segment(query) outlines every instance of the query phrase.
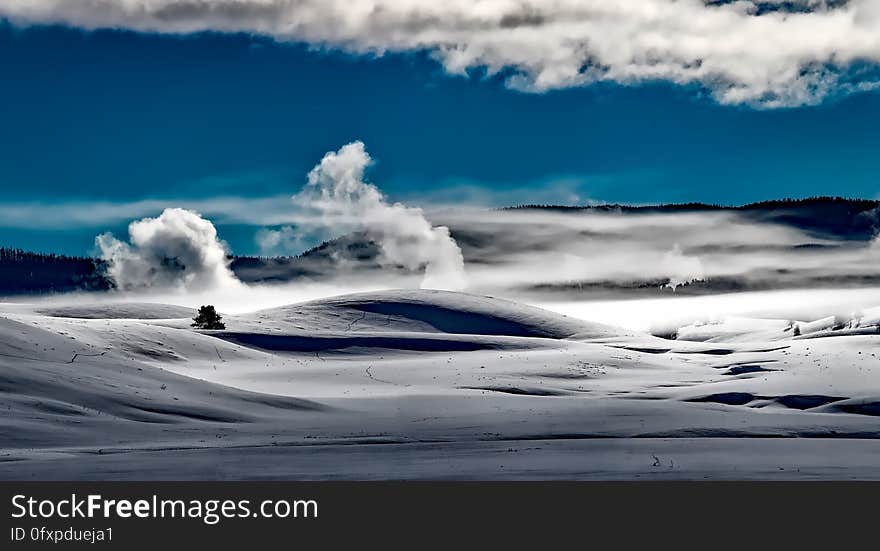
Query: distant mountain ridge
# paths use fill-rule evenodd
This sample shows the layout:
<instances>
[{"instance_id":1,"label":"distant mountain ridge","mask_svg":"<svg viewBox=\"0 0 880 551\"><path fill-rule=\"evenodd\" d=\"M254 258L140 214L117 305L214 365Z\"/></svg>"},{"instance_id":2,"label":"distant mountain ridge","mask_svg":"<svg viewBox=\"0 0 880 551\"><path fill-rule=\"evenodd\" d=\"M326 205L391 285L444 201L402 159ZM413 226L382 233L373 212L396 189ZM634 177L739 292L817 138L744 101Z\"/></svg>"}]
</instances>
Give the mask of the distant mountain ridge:
<instances>
[{"instance_id":1,"label":"distant mountain ridge","mask_svg":"<svg viewBox=\"0 0 880 551\"><path fill-rule=\"evenodd\" d=\"M880 226L880 200L876 200L830 196L817 196L801 199L791 199L769 200L733 206L697 202L653 205L602 204L598 205L568 206L529 204L503 208L499 210L541 210L559 212L616 212L634 214L649 214L726 211L737 212L757 221L787 224L813 233L848 239L872 239Z\"/></svg>"},{"instance_id":2,"label":"distant mountain ridge","mask_svg":"<svg viewBox=\"0 0 880 551\"><path fill-rule=\"evenodd\" d=\"M755 202L739 205L725 205L714 203L693 202L681 203L669 203L637 205L618 203L608 203L584 205L524 204L506 207L501 207L497 210L541 209L548 210L563 210L568 211L589 210L633 212L669 212L692 211L721 210L751 210L770 209L811 206L845 205L859 211L880 207L880 200L840 197L842 196L813 196L799 199L788 198Z\"/></svg>"}]
</instances>

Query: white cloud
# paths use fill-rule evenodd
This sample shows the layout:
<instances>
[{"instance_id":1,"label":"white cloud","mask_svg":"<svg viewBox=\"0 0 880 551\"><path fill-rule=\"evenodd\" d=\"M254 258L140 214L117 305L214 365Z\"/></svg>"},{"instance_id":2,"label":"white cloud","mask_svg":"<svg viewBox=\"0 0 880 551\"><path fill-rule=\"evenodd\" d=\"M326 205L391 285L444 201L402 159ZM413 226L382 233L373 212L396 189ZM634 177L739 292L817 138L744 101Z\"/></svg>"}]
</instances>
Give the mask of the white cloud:
<instances>
[{"instance_id":1,"label":"white cloud","mask_svg":"<svg viewBox=\"0 0 880 551\"><path fill-rule=\"evenodd\" d=\"M98 228L121 223L137 218L156 216L169 204L198 212L215 223L260 226L280 226L275 230L283 233L277 237L292 237L290 226L319 224L320 220L314 219L315 214L301 208L291 208L290 194L248 197L234 196L221 196L196 199L191 197L121 201L89 201L75 200L60 202L12 202L0 203L0 228L51 229ZM428 211L451 208L460 209L465 206L509 206L519 204L583 204L591 202L580 189L586 186L586 179L577 177L557 177L533 182L491 183L447 181L437 185L413 185L395 196L400 200L421 205ZM274 244L282 248L279 252L301 252L289 248L302 246L293 239L284 239ZM263 233L260 239L272 239L271 235Z\"/></svg>"},{"instance_id":2,"label":"white cloud","mask_svg":"<svg viewBox=\"0 0 880 551\"><path fill-rule=\"evenodd\" d=\"M55 203L32 202L28 203L0 203L0 227L44 229L61 229L99 227L138 218L158 215L170 202L184 209L199 212L218 223L257 225L272 225L290 223L300 218L292 214L287 195L264 197L219 197L203 199L180 198L170 199L149 199L130 201L74 201Z\"/></svg>"},{"instance_id":3,"label":"white cloud","mask_svg":"<svg viewBox=\"0 0 880 551\"><path fill-rule=\"evenodd\" d=\"M459 209L463 207L506 207L525 204L564 205L576 205L597 204L589 196L587 189L591 181L601 181L602 176L591 177L559 176L525 183L509 182L483 182L460 179L442 181L439 186L414 186L410 190L399 192L397 197L408 202L412 199L429 211L447 209Z\"/></svg>"},{"instance_id":4,"label":"white cloud","mask_svg":"<svg viewBox=\"0 0 880 551\"><path fill-rule=\"evenodd\" d=\"M97 236L96 241L102 257L108 264L108 274L120 290L156 289L175 289L195 291L235 287L241 285L229 268L225 244L220 240L212 223L194 212L178 208L167 208L156 218L146 218L132 222L129 226L130 243L126 243L107 233Z\"/></svg>"},{"instance_id":5,"label":"white cloud","mask_svg":"<svg viewBox=\"0 0 880 551\"><path fill-rule=\"evenodd\" d=\"M703 0L629 0L621 3L604 0L446 0L442 2L399 0L0 0L0 15L20 23L61 23L90 29L119 28L170 33L189 33L208 30L252 33L360 53L376 53L427 50L433 52L449 73L460 74L473 67L485 67L492 72L510 69L509 85L521 89L540 91L606 81L629 83L656 80L707 86L721 103L745 103L770 107L814 103L833 92L861 90L877 86L876 79L851 71L859 62L880 63L880 1L862 0L835 3L815 0L707 2Z\"/></svg>"}]
</instances>

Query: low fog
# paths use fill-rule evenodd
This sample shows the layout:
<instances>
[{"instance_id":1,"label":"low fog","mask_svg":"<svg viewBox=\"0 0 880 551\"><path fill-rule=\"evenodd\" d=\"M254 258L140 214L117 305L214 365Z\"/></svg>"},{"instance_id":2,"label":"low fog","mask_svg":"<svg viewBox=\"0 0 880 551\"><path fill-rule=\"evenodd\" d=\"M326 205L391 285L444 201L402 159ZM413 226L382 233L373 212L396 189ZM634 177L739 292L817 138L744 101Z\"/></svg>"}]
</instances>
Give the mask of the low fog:
<instances>
[{"instance_id":1,"label":"low fog","mask_svg":"<svg viewBox=\"0 0 880 551\"><path fill-rule=\"evenodd\" d=\"M728 211L641 214L595 211L560 211L514 209L477 212L443 213L437 219L451 228L465 254L471 289L508 289L526 293L538 291L581 294L592 285L612 290L618 287L649 287L654 283L682 291L681 286L696 282L736 280L742 290L757 285L775 287L810 286L818 280L831 282L873 277L877 272L880 251L871 243L811 234L792 226L753 220L739 213Z\"/></svg>"}]
</instances>

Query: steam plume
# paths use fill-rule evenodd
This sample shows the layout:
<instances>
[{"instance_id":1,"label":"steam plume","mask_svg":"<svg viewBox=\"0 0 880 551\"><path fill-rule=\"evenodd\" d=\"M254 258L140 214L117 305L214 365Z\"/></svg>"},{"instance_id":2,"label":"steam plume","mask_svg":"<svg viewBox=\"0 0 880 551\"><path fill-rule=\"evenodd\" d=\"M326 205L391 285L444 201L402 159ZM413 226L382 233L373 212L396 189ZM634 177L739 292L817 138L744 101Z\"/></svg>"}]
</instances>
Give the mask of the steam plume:
<instances>
[{"instance_id":1,"label":"steam plume","mask_svg":"<svg viewBox=\"0 0 880 551\"><path fill-rule=\"evenodd\" d=\"M364 171L372 161L361 141L355 141L334 152L328 152L319 163L309 172L307 186L293 198L295 202L315 211L321 224L337 233L343 230L363 230L379 246L381 253L380 262L384 265L402 266L410 270L424 269L423 288L462 289L465 284L464 260L460 249L445 226L432 226L421 209L389 202L377 187L364 181Z\"/></svg>"},{"instance_id":2,"label":"steam plume","mask_svg":"<svg viewBox=\"0 0 880 551\"><path fill-rule=\"evenodd\" d=\"M126 243L107 233L97 236L96 243L102 257L108 264L108 274L119 289L127 290L146 289L177 289L196 291L241 285L229 268L225 243L219 240L214 225L193 211L177 208L166 208L158 218L145 218L131 223L128 228L130 242Z\"/></svg>"}]
</instances>

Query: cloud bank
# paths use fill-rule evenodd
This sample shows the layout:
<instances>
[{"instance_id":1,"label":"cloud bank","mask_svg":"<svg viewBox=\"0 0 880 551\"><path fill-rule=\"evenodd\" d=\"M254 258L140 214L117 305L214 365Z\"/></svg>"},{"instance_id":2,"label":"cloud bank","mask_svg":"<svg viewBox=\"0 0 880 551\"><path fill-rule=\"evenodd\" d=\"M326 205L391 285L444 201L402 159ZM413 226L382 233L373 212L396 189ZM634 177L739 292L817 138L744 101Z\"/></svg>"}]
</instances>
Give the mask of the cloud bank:
<instances>
[{"instance_id":1,"label":"cloud bank","mask_svg":"<svg viewBox=\"0 0 880 551\"><path fill-rule=\"evenodd\" d=\"M328 152L309 173L307 185L293 199L297 208L313 212L315 216L307 217L305 227L315 229L315 221L320 221L320 227L338 235L353 231L364 231L370 240L377 244L381 252L379 260L382 265L403 267L412 271L424 269L423 287L456 290L465 287L464 260L461 251L445 226L432 226L421 209L397 203L389 203L377 187L364 181L364 172L372 161L361 141L355 141L334 152ZM291 238L291 233L287 227L274 233L270 230L261 234L260 240L272 246Z\"/></svg>"},{"instance_id":2,"label":"cloud bank","mask_svg":"<svg viewBox=\"0 0 880 551\"><path fill-rule=\"evenodd\" d=\"M218 239L216 230L212 223L193 211L177 208L167 208L156 218L145 218L131 223L128 228L130 242L126 243L107 233L97 236L96 243L102 257L108 264L107 272L120 290L171 289L198 291L236 287L240 285L230 269L225 244Z\"/></svg>"},{"instance_id":3,"label":"cloud bank","mask_svg":"<svg viewBox=\"0 0 880 551\"><path fill-rule=\"evenodd\" d=\"M824 1L820 0L709 1L701 0L629 0L621 3L602 0L453 0L426 3L415 0L0 0L0 16L21 24L60 23L89 29L116 28L168 33L190 33L203 31L244 32L363 54L430 50L450 74L463 74L469 69L481 67L492 73L504 72L511 87L535 92L610 81L626 84L657 80L705 86L719 102L773 107L816 103L828 95L877 87L877 65L880 60L880 4L875 0Z\"/></svg>"},{"instance_id":4,"label":"cloud bank","mask_svg":"<svg viewBox=\"0 0 880 551\"><path fill-rule=\"evenodd\" d=\"M44 201L20 202L0 202L0 228L51 229L98 228L158 214L170 204L200 213L218 225L229 224L259 226L283 226L307 223L307 213L290 208L289 192L277 195L251 196L222 195L202 198L186 197L139 199L127 201L94 201L72 200L54 203ZM502 189L497 188L498 183L473 181L465 183L444 182L444 187L436 189L425 186L399 192L397 196L403 202L420 204L427 212L466 207L503 207L521 203L548 204L585 204L591 202L580 188L585 187L586 179L568 176L561 176L548 179L507 185ZM300 251L309 244L297 242L294 235L287 233L277 240L272 235L261 235L257 245L265 244L268 252L288 253Z\"/></svg>"}]
</instances>

